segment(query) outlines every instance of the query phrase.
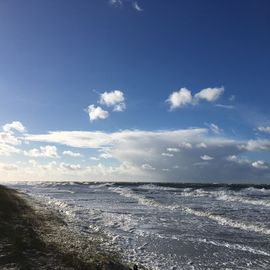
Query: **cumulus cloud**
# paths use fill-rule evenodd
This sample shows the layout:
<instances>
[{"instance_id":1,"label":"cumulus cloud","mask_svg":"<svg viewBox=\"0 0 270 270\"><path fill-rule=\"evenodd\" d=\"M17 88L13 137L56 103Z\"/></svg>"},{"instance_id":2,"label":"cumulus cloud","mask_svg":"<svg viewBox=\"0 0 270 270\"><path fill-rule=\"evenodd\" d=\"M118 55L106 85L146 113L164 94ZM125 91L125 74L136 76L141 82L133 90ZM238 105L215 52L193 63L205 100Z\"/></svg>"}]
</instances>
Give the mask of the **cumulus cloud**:
<instances>
[{"instance_id":1,"label":"cumulus cloud","mask_svg":"<svg viewBox=\"0 0 270 270\"><path fill-rule=\"evenodd\" d=\"M102 153L101 155L100 153L100 158L105 159L109 159L113 157L111 154L107 153Z\"/></svg>"},{"instance_id":2,"label":"cumulus cloud","mask_svg":"<svg viewBox=\"0 0 270 270\"><path fill-rule=\"evenodd\" d=\"M258 130L261 132L270 134L270 126L262 126L258 127Z\"/></svg>"},{"instance_id":3,"label":"cumulus cloud","mask_svg":"<svg viewBox=\"0 0 270 270\"><path fill-rule=\"evenodd\" d=\"M124 93L121 91L119 90L115 90L110 92L105 92L100 95L100 103L109 107L113 107L113 110L116 111L121 112L126 108L125 101Z\"/></svg>"},{"instance_id":4,"label":"cumulus cloud","mask_svg":"<svg viewBox=\"0 0 270 270\"><path fill-rule=\"evenodd\" d=\"M20 149L19 149L14 146L17 146L21 144L21 139L20 139L15 135L14 130L15 130L19 132L24 132L25 130L24 126L19 122L17 121L12 121L14 122L3 125L3 132L0 132L0 156L9 156L14 153L20 153Z\"/></svg>"},{"instance_id":5,"label":"cumulus cloud","mask_svg":"<svg viewBox=\"0 0 270 270\"><path fill-rule=\"evenodd\" d=\"M33 157L45 157L52 158L56 158L60 157L58 155L56 146L46 145L48 146L41 146L39 149L37 148L30 149L29 151L24 151L24 155L26 156Z\"/></svg>"},{"instance_id":6,"label":"cumulus cloud","mask_svg":"<svg viewBox=\"0 0 270 270\"><path fill-rule=\"evenodd\" d=\"M96 106L93 104L88 106L87 111L89 115L90 121L92 122L99 119L106 119L109 115L108 111L103 110L101 107L97 106Z\"/></svg>"},{"instance_id":7,"label":"cumulus cloud","mask_svg":"<svg viewBox=\"0 0 270 270\"><path fill-rule=\"evenodd\" d=\"M268 169L269 167L268 165L265 161L259 160L254 162L253 161L252 165L254 168L261 169Z\"/></svg>"},{"instance_id":8,"label":"cumulus cloud","mask_svg":"<svg viewBox=\"0 0 270 270\"><path fill-rule=\"evenodd\" d=\"M207 147L206 143L202 142L195 145L197 146L195 147L200 148L207 148Z\"/></svg>"},{"instance_id":9,"label":"cumulus cloud","mask_svg":"<svg viewBox=\"0 0 270 270\"><path fill-rule=\"evenodd\" d=\"M74 171L81 170L81 165L79 164L72 164L62 163L61 162L60 167L65 170Z\"/></svg>"},{"instance_id":10,"label":"cumulus cloud","mask_svg":"<svg viewBox=\"0 0 270 270\"><path fill-rule=\"evenodd\" d=\"M179 147L182 148L187 149L191 149L192 148L192 144L189 142L184 141L180 143L179 142Z\"/></svg>"},{"instance_id":11,"label":"cumulus cloud","mask_svg":"<svg viewBox=\"0 0 270 270\"><path fill-rule=\"evenodd\" d=\"M21 144L21 140L20 140L11 133L9 132L0 132L0 144L4 144L17 145Z\"/></svg>"},{"instance_id":12,"label":"cumulus cloud","mask_svg":"<svg viewBox=\"0 0 270 270\"><path fill-rule=\"evenodd\" d=\"M221 95L224 91L224 88L222 87L215 87L213 88L208 88L204 89L197 93L196 93L194 97L196 101L203 100L210 102L213 102L217 100Z\"/></svg>"},{"instance_id":13,"label":"cumulus cloud","mask_svg":"<svg viewBox=\"0 0 270 270\"><path fill-rule=\"evenodd\" d=\"M11 145L5 143L1 143L0 141L0 156L10 156L12 154L16 153L16 154L20 153L21 150Z\"/></svg>"},{"instance_id":14,"label":"cumulus cloud","mask_svg":"<svg viewBox=\"0 0 270 270\"><path fill-rule=\"evenodd\" d=\"M186 88L182 88L178 91L176 91L171 94L167 100L167 101L170 105L170 109L173 110L177 108L179 108L191 103L192 103L192 98L191 91Z\"/></svg>"},{"instance_id":15,"label":"cumulus cloud","mask_svg":"<svg viewBox=\"0 0 270 270\"><path fill-rule=\"evenodd\" d=\"M202 155L204 156L200 156L201 159L205 161L209 161L215 159L213 157L206 155Z\"/></svg>"},{"instance_id":16,"label":"cumulus cloud","mask_svg":"<svg viewBox=\"0 0 270 270\"><path fill-rule=\"evenodd\" d=\"M231 156L226 157L226 160L232 162L234 162L240 164L251 164L250 160L249 160L246 158L242 156L233 155L229 155Z\"/></svg>"},{"instance_id":17,"label":"cumulus cloud","mask_svg":"<svg viewBox=\"0 0 270 270\"><path fill-rule=\"evenodd\" d=\"M166 100L169 104L170 105L170 109L173 110L177 108L180 108L190 104L195 105L196 105L201 101L203 100L209 102L214 102L219 99L219 98L222 94L224 92L224 88L222 87L215 87L213 88L209 88L203 89L197 93L196 93L193 98L191 91L190 90L186 88L182 88L178 91L176 91L170 94L169 98Z\"/></svg>"},{"instance_id":18,"label":"cumulus cloud","mask_svg":"<svg viewBox=\"0 0 270 270\"><path fill-rule=\"evenodd\" d=\"M170 152L175 152L175 153L180 151L180 149L178 148L169 147L168 149L167 147L167 151Z\"/></svg>"},{"instance_id":19,"label":"cumulus cloud","mask_svg":"<svg viewBox=\"0 0 270 270\"><path fill-rule=\"evenodd\" d=\"M13 121L12 123L8 123L6 124L2 127L5 132L13 132L11 131L15 130L22 133L26 131L26 130L22 123L18 121Z\"/></svg>"},{"instance_id":20,"label":"cumulus cloud","mask_svg":"<svg viewBox=\"0 0 270 270\"><path fill-rule=\"evenodd\" d=\"M77 152L72 152L74 151L66 150L68 151L63 151L63 155L71 157L82 157L82 154Z\"/></svg>"},{"instance_id":21,"label":"cumulus cloud","mask_svg":"<svg viewBox=\"0 0 270 270\"><path fill-rule=\"evenodd\" d=\"M259 151L270 150L270 140L262 140L258 139L260 140L248 140L248 142L239 146L240 148L244 148L249 151Z\"/></svg>"},{"instance_id":22,"label":"cumulus cloud","mask_svg":"<svg viewBox=\"0 0 270 270\"><path fill-rule=\"evenodd\" d=\"M173 154L164 152L160 155L168 157L173 157L175 155Z\"/></svg>"},{"instance_id":23,"label":"cumulus cloud","mask_svg":"<svg viewBox=\"0 0 270 270\"><path fill-rule=\"evenodd\" d=\"M142 169L147 170L151 170L152 171L157 170L149 164L142 164L141 168L142 166Z\"/></svg>"}]
</instances>

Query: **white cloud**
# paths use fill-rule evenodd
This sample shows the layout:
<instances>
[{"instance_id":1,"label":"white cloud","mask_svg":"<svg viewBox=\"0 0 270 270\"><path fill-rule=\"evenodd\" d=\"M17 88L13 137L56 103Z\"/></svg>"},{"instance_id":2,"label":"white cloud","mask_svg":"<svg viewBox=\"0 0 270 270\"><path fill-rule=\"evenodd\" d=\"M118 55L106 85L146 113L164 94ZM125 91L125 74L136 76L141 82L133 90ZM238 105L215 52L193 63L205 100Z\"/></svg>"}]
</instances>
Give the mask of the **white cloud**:
<instances>
[{"instance_id":1,"label":"white cloud","mask_svg":"<svg viewBox=\"0 0 270 270\"><path fill-rule=\"evenodd\" d=\"M52 146L49 145L45 146L41 146L39 149L37 148L30 149L29 151L24 151L24 155L26 156L33 157L43 157L56 158L60 157L58 155L56 146Z\"/></svg>"},{"instance_id":2,"label":"white cloud","mask_svg":"<svg viewBox=\"0 0 270 270\"><path fill-rule=\"evenodd\" d=\"M109 2L112 6L117 8L122 7L123 7L124 3L129 4L131 4L132 8L139 12L142 12L143 10L141 6L139 5L137 1L131 0L109 0Z\"/></svg>"},{"instance_id":3,"label":"white cloud","mask_svg":"<svg viewBox=\"0 0 270 270\"><path fill-rule=\"evenodd\" d=\"M209 102L213 102L217 100L221 95L224 91L224 88L222 87L216 87L212 88L207 88L202 90L196 94L195 95L194 99L198 101L201 100L205 100Z\"/></svg>"},{"instance_id":4,"label":"white cloud","mask_svg":"<svg viewBox=\"0 0 270 270\"><path fill-rule=\"evenodd\" d=\"M3 143L0 142L0 156L9 156L14 153L18 154L19 152L20 154L20 149L14 147L14 146Z\"/></svg>"},{"instance_id":5,"label":"white cloud","mask_svg":"<svg viewBox=\"0 0 270 270\"><path fill-rule=\"evenodd\" d=\"M270 150L270 140L249 140L248 142L240 146L242 148L244 148L249 151L257 151Z\"/></svg>"},{"instance_id":6,"label":"white cloud","mask_svg":"<svg viewBox=\"0 0 270 270\"><path fill-rule=\"evenodd\" d=\"M30 165L31 164L34 168L37 164L37 161L32 159L28 161Z\"/></svg>"},{"instance_id":7,"label":"white cloud","mask_svg":"<svg viewBox=\"0 0 270 270\"><path fill-rule=\"evenodd\" d=\"M102 119L106 119L109 115L109 113L101 108L102 107L97 106L93 105L94 104L88 106L87 111L89 115L90 120L91 122L95 120Z\"/></svg>"},{"instance_id":8,"label":"white cloud","mask_svg":"<svg viewBox=\"0 0 270 270\"><path fill-rule=\"evenodd\" d=\"M261 126L259 128L258 126L258 130L261 132L268 133L270 134L270 126Z\"/></svg>"},{"instance_id":9,"label":"white cloud","mask_svg":"<svg viewBox=\"0 0 270 270\"><path fill-rule=\"evenodd\" d=\"M14 130L18 130L16 131L22 132L25 130L21 123L17 121L14 121L14 122L7 124L6 123L3 127L4 132L0 132L0 156L9 156L14 153L19 153L20 151L21 150L15 147L16 146L21 144L21 140L17 137L15 135L13 131Z\"/></svg>"},{"instance_id":10,"label":"white cloud","mask_svg":"<svg viewBox=\"0 0 270 270\"><path fill-rule=\"evenodd\" d=\"M209 161L215 159L213 157L206 155L202 155L204 156L200 156L201 159L205 161Z\"/></svg>"},{"instance_id":11,"label":"white cloud","mask_svg":"<svg viewBox=\"0 0 270 270\"><path fill-rule=\"evenodd\" d=\"M265 161L259 160L254 162L253 161L252 165L254 168L261 169L268 169L269 167L268 165Z\"/></svg>"},{"instance_id":12,"label":"white cloud","mask_svg":"<svg viewBox=\"0 0 270 270\"><path fill-rule=\"evenodd\" d=\"M109 3L113 6L118 7L122 6L123 2L123 0L110 0Z\"/></svg>"},{"instance_id":13,"label":"white cloud","mask_svg":"<svg viewBox=\"0 0 270 270\"><path fill-rule=\"evenodd\" d=\"M109 107L113 107L113 110L116 111L121 112L126 108L125 101L124 93L121 91L119 90L115 90L110 92L105 92L100 95L100 103Z\"/></svg>"},{"instance_id":14,"label":"white cloud","mask_svg":"<svg viewBox=\"0 0 270 270\"><path fill-rule=\"evenodd\" d=\"M177 93L177 91L172 93L167 100L167 101L170 105L170 108L171 110L182 107L188 104L192 103L192 98L191 91L186 88L181 88Z\"/></svg>"},{"instance_id":15,"label":"white cloud","mask_svg":"<svg viewBox=\"0 0 270 270\"><path fill-rule=\"evenodd\" d=\"M82 154L80 153L75 152L68 150L67 151L63 151L63 155L73 157L82 157Z\"/></svg>"},{"instance_id":16,"label":"white cloud","mask_svg":"<svg viewBox=\"0 0 270 270\"><path fill-rule=\"evenodd\" d=\"M90 159L95 161L99 161L100 159L96 157L90 157Z\"/></svg>"},{"instance_id":17,"label":"white cloud","mask_svg":"<svg viewBox=\"0 0 270 270\"><path fill-rule=\"evenodd\" d=\"M184 141L189 138L198 139L198 138L207 134L207 129L203 128L197 128L195 129L169 130L159 131L130 130L124 130L117 132L109 133L98 131L94 131L90 132L86 131L60 131L50 132L47 134L41 134L37 135L27 134L25 136L25 140L30 141L54 143L62 144L68 146L82 148L103 148L107 146L111 147L111 146L122 142L138 140L141 141L149 142L158 140L163 141L167 141L174 142L174 144L178 144L186 148L192 147L190 143Z\"/></svg>"},{"instance_id":18,"label":"white cloud","mask_svg":"<svg viewBox=\"0 0 270 270\"><path fill-rule=\"evenodd\" d=\"M80 164L73 164L61 163L60 166L62 169L71 171L75 171L80 170L82 169Z\"/></svg>"},{"instance_id":19,"label":"white cloud","mask_svg":"<svg viewBox=\"0 0 270 270\"><path fill-rule=\"evenodd\" d=\"M168 157L173 157L174 155L175 154L167 153L163 153L160 155Z\"/></svg>"},{"instance_id":20,"label":"white cloud","mask_svg":"<svg viewBox=\"0 0 270 270\"><path fill-rule=\"evenodd\" d=\"M170 152L174 152L177 153L175 152L180 152L180 149L178 148L174 148L170 147L166 149L168 150L166 151Z\"/></svg>"},{"instance_id":21,"label":"white cloud","mask_svg":"<svg viewBox=\"0 0 270 270\"><path fill-rule=\"evenodd\" d=\"M18 170L18 166L14 164L1 164L1 168L6 171L14 171Z\"/></svg>"},{"instance_id":22,"label":"white cloud","mask_svg":"<svg viewBox=\"0 0 270 270\"><path fill-rule=\"evenodd\" d=\"M207 145L203 142L200 143L195 146L198 148L207 148Z\"/></svg>"},{"instance_id":23,"label":"white cloud","mask_svg":"<svg viewBox=\"0 0 270 270\"><path fill-rule=\"evenodd\" d=\"M250 166L257 169L262 170L266 170L270 169L269 164L263 160L251 161L248 159L244 157L233 155L228 157L227 156L227 160L233 162L243 165Z\"/></svg>"},{"instance_id":24,"label":"white cloud","mask_svg":"<svg viewBox=\"0 0 270 270\"><path fill-rule=\"evenodd\" d=\"M217 104L214 106L219 107L225 109L233 109L236 107L232 105L222 104Z\"/></svg>"},{"instance_id":25,"label":"white cloud","mask_svg":"<svg viewBox=\"0 0 270 270\"><path fill-rule=\"evenodd\" d=\"M147 170L153 170L151 171L157 170L149 164L142 164L142 167L141 165L142 169Z\"/></svg>"},{"instance_id":26,"label":"white cloud","mask_svg":"<svg viewBox=\"0 0 270 270\"><path fill-rule=\"evenodd\" d=\"M209 102L213 102L219 99L219 98L222 94L224 92L224 88L222 87L215 87L213 88L208 88L204 89L197 93L196 93L193 98L191 91L186 88L181 88L178 92L176 91L172 93L166 101L170 104L170 109L173 110L177 108L180 108L190 104L195 105L196 105L201 101L203 100Z\"/></svg>"},{"instance_id":27,"label":"white cloud","mask_svg":"<svg viewBox=\"0 0 270 270\"><path fill-rule=\"evenodd\" d=\"M109 159L113 157L111 154L107 153L102 153L101 155L100 153L100 158L107 159Z\"/></svg>"},{"instance_id":28,"label":"white cloud","mask_svg":"<svg viewBox=\"0 0 270 270\"><path fill-rule=\"evenodd\" d=\"M3 126L3 130L6 132L12 132L12 130L15 130L22 133L26 131L26 130L22 123L18 121L13 121L12 123L8 123Z\"/></svg>"},{"instance_id":29,"label":"white cloud","mask_svg":"<svg viewBox=\"0 0 270 270\"><path fill-rule=\"evenodd\" d=\"M236 162L238 159L236 155L231 155L227 157L226 160Z\"/></svg>"},{"instance_id":30,"label":"white cloud","mask_svg":"<svg viewBox=\"0 0 270 270\"><path fill-rule=\"evenodd\" d=\"M14 145L20 145L21 143L21 141L11 133L9 132L0 132L0 143Z\"/></svg>"},{"instance_id":31,"label":"white cloud","mask_svg":"<svg viewBox=\"0 0 270 270\"><path fill-rule=\"evenodd\" d=\"M40 141L50 143L57 143L69 146L81 148L91 148L96 149L100 152L110 154L114 159L114 164L120 163L120 165L114 166L104 165L100 164L79 170L86 173L82 176L91 176L96 177L93 179L130 180L167 181L239 181L258 181L260 182L269 180L270 169L260 170L255 170L250 161L240 156L251 151L257 150L261 151L270 149L270 141L266 140L255 140L251 141L227 139L216 134L209 134L209 130L205 128L198 128L196 129L154 131L134 130L125 130L111 133L106 132L60 131L37 135L25 135L26 140L31 141ZM161 158L161 153L174 155L169 158ZM161 168L175 168L165 173ZM168 151L169 148L174 149L180 149L180 152ZM207 164L204 159L212 158L211 162ZM132 170L132 176L129 176L127 167ZM198 157L202 158L201 164L198 161ZM121 168L121 164L130 164L128 166L124 165ZM193 165L197 165L195 170Z\"/></svg>"},{"instance_id":32,"label":"white cloud","mask_svg":"<svg viewBox=\"0 0 270 270\"><path fill-rule=\"evenodd\" d=\"M42 170L50 173L51 172L57 169L57 163L54 161L52 161L44 165L38 165L38 168Z\"/></svg>"},{"instance_id":33,"label":"white cloud","mask_svg":"<svg viewBox=\"0 0 270 270\"><path fill-rule=\"evenodd\" d=\"M132 6L133 4L134 9L139 12L142 12L143 10L139 5L137 1L133 1Z\"/></svg>"},{"instance_id":34,"label":"white cloud","mask_svg":"<svg viewBox=\"0 0 270 270\"><path fill-rule=\"evenodd\" d=\"M184 142L186 141L182 142L179 144L180 149L181 148L188 149L190 149L192 148L192 144L189 142Z\"/></svg>"},{"instance_id":35,"label":"white cloud","mask_svg":"<svg viewBox=\"0 0 270 270\"><path fill-rule=\"evenodd\" d=\"M222 131L223 130L219 128L216 124L210 123L211 124L207 124L211 131L216 134L220 134Z\"/></svg>"},{"instance_id":36,"label":"white cloud","mask_svg":"<svg viewBox=\"0 0 270 270\"><path fill-rule=\"evenodd\" d=\"M227 157L226 156L226 160L232 162L234 162L240 164L244 164L249 165L251 163L250 160L249 160L246 158L241 156L231 155Z\"/></svg>"}]
</instances>

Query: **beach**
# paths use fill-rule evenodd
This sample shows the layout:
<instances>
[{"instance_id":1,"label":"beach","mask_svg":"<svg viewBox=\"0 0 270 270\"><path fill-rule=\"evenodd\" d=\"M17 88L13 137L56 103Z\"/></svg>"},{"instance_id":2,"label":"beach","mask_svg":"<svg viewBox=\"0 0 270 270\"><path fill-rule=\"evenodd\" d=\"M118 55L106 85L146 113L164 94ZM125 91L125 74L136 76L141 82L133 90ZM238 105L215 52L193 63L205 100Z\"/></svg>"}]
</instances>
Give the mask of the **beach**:
<instances>
[{"instance_id":1,"label":"beach","mask_svg":"<svg viewBox=\"0 0 270 270\"><path fill-rule=\"evenodd\" d=\"M10 193L27 203L27 215L19 220L29 220L39 242L36 246L34 241L30 241L33 248L23 247L23 258L29 263L29 257L33 265L46 260L55 267L68 269L66 265L71 265L72 269L125 269L123 263L132 268L134 264L138 265L140 270L144 268L156 270L229 269L269 269L270 261L270 243L269 239L270 231L269 215L270 211L270 186L264 185L162 183L68 182L37 182L7 182L7 186L18 191ZM43 252L40 248L40 242L45 244L45 259L37 255ZM18 220L8 223L18 226ZM49 269L44 266L35 269ZM18 205L22 208L23 203L19 201ZM23 224L20 228L30 228ZM25 237L28 233L19 233ZM115 267L118 262L124 262ZM35 248L39 251L34 253ZM10 263L15 259L11 258Z\"/></svg>"},{"instance_id":2,"label":"beach","mask_svg":"<svg viewBox=\"0 0 270 270\"><path fill-rule=\"evenodd\" d=\"M0 269L70 269L110 270L128 270L130 268L122 264L117 254L107 253L99 248L98 243L93 240L90 243L87 238L80 237L69 231L64 221L55 213L40 206L33 207L27 196L15 190L0 186Z\"/></svg>"}]
</instances>

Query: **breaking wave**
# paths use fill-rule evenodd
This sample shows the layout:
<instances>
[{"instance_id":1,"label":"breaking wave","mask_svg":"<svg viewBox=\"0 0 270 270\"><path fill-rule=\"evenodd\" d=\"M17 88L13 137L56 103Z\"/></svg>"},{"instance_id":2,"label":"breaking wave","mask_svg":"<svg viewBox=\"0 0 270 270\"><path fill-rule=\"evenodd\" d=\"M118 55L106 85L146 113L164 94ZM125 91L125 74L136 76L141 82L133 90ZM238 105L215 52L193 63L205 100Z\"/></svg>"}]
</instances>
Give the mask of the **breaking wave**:
<instances>
[{"instance_id":1,"label":"breaking wave","mask_svg":"<svg viewBox=\"0 0 270 270\"><path fill-rule=\"evenodd\" d=\"M205 239L197 239L198 242L200 242L217 246L222 247L224 247L233 250L238 250L248 252L253 254L266 256L270 257L270 253L267 252L263 250L255 249L251 247L239 244L234 244L226 242L221 242Z\"/></svg>"},{"instance_id":2,"label":"breaking wave","mask_svg":"<svg viewBox=\"0 0 270 270\"><path fill-rule=\"evenodd\" d=\"M234 220L230 218L205 211L197 210L187 207L175 204L167 205L160 203L153 199L148 198L141 194L138 194L128 188L118 187L114 187L109 189L119 194L122 196L136 200L138 203L146 206L175 211L177 210L193 215L206 218L216 222L220 225L224 226L228 226L233 228L242 230L252 232L268 235L270 235L270 229L256 224L250 224L252 223L246 224L245 222Z\"/></svg>"}]
</instances>

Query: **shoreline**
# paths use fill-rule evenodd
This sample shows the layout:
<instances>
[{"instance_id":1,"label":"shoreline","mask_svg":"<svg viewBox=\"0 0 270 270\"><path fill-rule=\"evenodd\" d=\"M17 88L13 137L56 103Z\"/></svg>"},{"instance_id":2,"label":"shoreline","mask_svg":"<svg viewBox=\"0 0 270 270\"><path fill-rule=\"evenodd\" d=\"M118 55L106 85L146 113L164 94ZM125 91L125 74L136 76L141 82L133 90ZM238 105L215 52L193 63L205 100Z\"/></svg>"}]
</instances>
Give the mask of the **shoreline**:
<instances>
[{"instance_id":1,"label":"shoreline","mask_svg":"<svg viewBox=\"0 0 270 270\"><path fill-rule=\"evenodd\" d=\"M109 254L101 248L95 240L89 240L70 231L64 221L55 213L38 205L31 205L26 197L28 195L20 193L16 190L0 185L0 260L0 269L41 269L98 270L127 270L132 269L128 266L123 264L118 254Z\"/></svg>"}]
</instances>

